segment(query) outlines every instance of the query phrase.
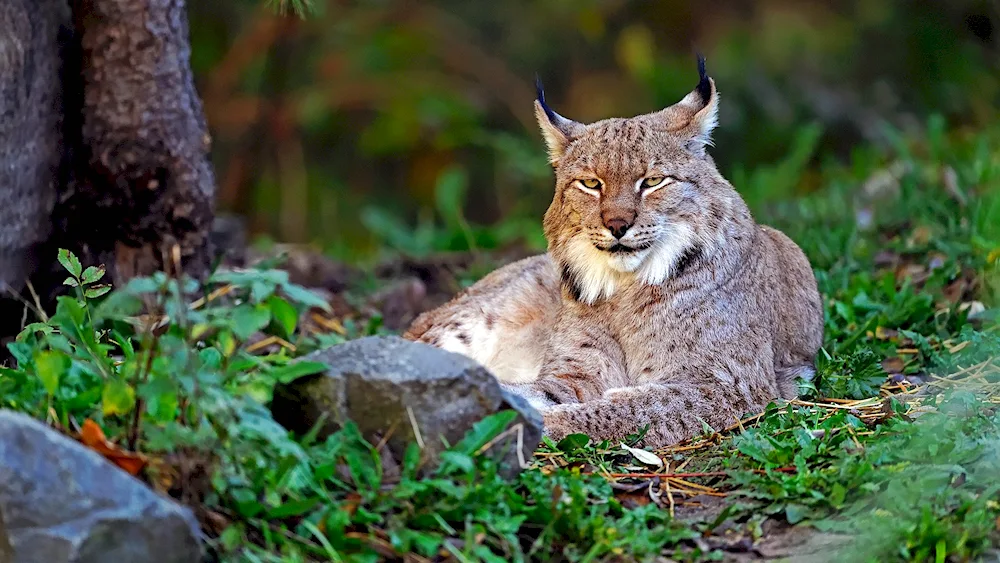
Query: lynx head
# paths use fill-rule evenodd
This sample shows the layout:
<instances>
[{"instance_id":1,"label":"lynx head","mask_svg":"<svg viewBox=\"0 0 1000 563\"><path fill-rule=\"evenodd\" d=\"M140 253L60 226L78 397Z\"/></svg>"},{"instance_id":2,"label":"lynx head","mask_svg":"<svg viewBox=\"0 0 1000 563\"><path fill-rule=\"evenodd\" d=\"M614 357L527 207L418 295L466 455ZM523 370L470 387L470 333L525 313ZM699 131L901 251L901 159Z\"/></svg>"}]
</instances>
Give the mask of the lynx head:
<instances>
[{"instance_id":1,"label":"lynx head","mask_svg":"<svg viewBox=\"0 0 1000 563\"><path fill-rule=\"evenodd\" d=\"M564 280L575 298L588 304L611 296L620 285L630 280L651 285L661 284L694 255L712 251L715 245L722 244L719 233L725 214L732 211L732 200L740 198L720 175L706 149L717 122L718 96L714 82L705 72L704 58L698 57L700 80L696 88L679 102L659 111L627 119L612 118L585 125L562 117L547 106L540 83L534 109L556 174L555 197L545 216L544 226L551 254L559 264Z\"/></svg>"}]
</instances>

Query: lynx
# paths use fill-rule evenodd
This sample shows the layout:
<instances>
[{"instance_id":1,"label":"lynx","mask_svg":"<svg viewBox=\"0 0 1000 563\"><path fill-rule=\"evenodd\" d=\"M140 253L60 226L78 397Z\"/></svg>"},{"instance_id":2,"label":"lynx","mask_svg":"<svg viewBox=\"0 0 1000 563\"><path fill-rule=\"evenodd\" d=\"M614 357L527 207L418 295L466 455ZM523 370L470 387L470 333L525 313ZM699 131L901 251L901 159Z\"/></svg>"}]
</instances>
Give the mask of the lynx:
<instances>
[{"instance_id":1,"label":"lynx","mask_svg":"<svg viewBox=\"0 0 1000 563\"><path fill-rule=\"evenodd\" d=\"M549 252L499 268L443 306L419 316L404 336L465 355L488 367L507 388L524 396L542 412L546 434L556 440L575 432L597 439L618 439L647 426L644 444L659 448L702 433L705 424L718 431L777 398L795 398L799 379L810 380L824 331L821 301L811 266L801 249L782 232L757 224L737 191L721 176L707 150L717 121L719 95L699 56L700 81L694 90L669 108L632 118L611 118L584 125L563 117L547 106L540 82L535 111L555 174L555 194L543 222Z\"/></svg>"}]
</instances>

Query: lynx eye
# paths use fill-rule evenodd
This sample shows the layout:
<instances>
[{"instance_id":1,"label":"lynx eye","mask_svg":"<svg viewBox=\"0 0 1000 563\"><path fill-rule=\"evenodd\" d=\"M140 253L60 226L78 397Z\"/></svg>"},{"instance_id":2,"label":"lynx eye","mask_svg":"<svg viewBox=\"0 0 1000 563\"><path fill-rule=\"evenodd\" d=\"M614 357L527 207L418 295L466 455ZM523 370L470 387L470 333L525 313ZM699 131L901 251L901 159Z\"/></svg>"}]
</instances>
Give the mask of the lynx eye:
<instances>
[{"instance_id":1,"label":"lynx eye","mask_svg":"<svg viewBox=\"0 0 1000 563\"><path fill-rule=\"evenodd\" d=\"M602 184L599 180L595 179L582 179L577 181L584 187L588 189L592 189L596 190L601 188Z\"/></svg>"},{"instance_id":2,"label":"lynx eye","mask_svg":"<svg viewBox=\"0 0 1000 563\"><path fill-rule=\"evenodd\" d=\"M645 178L642 183L642 188L652 188L657 186L664 182L668 178L661 176L657 177L653 177Z\"/></svg>"}]
</instances>

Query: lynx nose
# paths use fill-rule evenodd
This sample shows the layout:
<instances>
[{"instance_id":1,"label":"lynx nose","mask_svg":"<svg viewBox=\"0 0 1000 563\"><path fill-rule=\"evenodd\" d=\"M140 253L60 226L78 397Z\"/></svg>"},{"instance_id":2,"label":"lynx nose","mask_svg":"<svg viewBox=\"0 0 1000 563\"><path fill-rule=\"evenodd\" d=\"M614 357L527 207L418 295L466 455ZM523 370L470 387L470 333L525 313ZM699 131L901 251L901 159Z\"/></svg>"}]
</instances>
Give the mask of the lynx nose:
<instances>
[{"instance_id":1,"label":"lynx nose","mask_svg":"<svg viewBox=\"0 0 1000 563\"><path fill-rule=\"evenodd\" d=\"M614 237L618 239L621 239L632 225L624 219L618 218L614 218L604 221L604 225L609 229Z\"/></svg>"}]
</instances>

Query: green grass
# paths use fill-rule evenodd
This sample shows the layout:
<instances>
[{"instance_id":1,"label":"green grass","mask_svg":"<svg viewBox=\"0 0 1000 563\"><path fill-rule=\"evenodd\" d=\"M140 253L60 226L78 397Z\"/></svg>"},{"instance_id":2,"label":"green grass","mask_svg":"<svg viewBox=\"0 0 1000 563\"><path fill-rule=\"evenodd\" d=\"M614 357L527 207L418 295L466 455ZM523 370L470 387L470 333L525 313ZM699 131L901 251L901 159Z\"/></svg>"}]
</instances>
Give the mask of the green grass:
<instances>
[{"instance_id":1,"label":"green grass","mask_svg":"<svg viewBox=\"0 0 1000 563\"><path fill-rule=\"evenodd\" d=\"M349 327L348 335L315 335L298 325L306 308L326 305L275 269L218 274L204 285L157 275L107 293L100 268L84 268L69 253L60 254L73 294L60 299L55 314L27 327L10 347L18 367L0 369L0 399L5 407L27 412L73 434L87 418L98 422L111 439L152 459L145 476L153 486L194 506L221 561L372 561L409 554L416 560L499 561L601 561L618 557L701 561L721 558L717 545L703 541L724 521L754 539L761 536L766 519L854 536L842 560L965 561L985 553L998 541L1000 419L993 401L999 374L1000 340L995 321L1000 224L998 131L948 136L934 119L925 138L897 142L892 151L859 153L852 167L824 165L823 191L808 198L756 206L759 219L783 229L810 255L826 305L826 338L815 382L803 390L812 401L773 405L742 429L722 436L709 431L694 450L660 452L668 466L706 475L690 479L727 494L725 512L697 518L673 518L665 501L640 503L626 485L643 479L607 479L601 475L663 471L612 442L593 443L581 435L540 445L537 466L506 482L490 462L476 456L477 446L499 433L510 419L506 412L485 420L446 454L446 463L428 475L420 475L417 446L413 444L398 473L384 472L379 453L350 426L325 440L290 436L272 420L266 407L275 384L321 369L319 365L288 363L301 353L381 330L376 323ZM381 232L418 254L437 245L476 245L509 237L468 226L455 211L462 183L458 177L438 206L456 219L412 241L387 222ZM826 399L857 400L878 396L889 374L932 381L922 400L911 396L863 403L864 409L832 408ZM790 194L805 158L801 146L782 164L742 176L750 192L761 193L775 180ZM854 201L864 180L897 160L904 166L895 193L869 204ZM280 337L295 347L254 348L258 333ZM871 205L872 227L859 229L855 211ZM642 429L625 443L634 446Z\"/></svg>"}]
</instances>

